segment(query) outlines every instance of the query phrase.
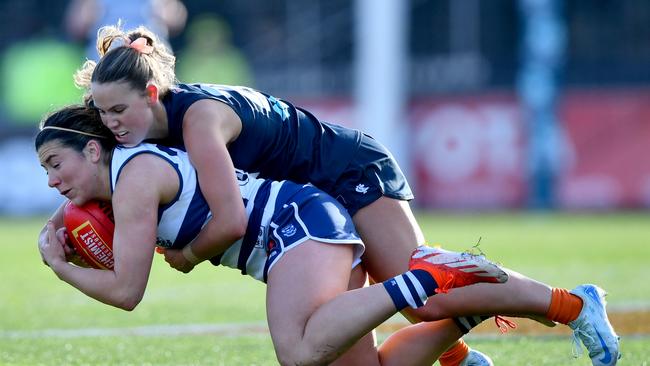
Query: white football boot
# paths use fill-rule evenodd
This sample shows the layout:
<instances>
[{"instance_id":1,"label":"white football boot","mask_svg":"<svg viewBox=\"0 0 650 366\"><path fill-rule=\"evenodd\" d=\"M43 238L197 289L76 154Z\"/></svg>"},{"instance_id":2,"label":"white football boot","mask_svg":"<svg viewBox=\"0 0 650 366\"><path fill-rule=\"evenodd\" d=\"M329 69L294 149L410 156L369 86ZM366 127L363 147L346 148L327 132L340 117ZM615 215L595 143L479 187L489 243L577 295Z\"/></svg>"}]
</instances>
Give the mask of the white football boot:
<instances>
[{"instance_id":1,"label":"white football boot","mask_svg":"<svg viewBox=\"0 0 650 366\"><path fill-rule=\"evenodd\" d=\"M494 364L490 357L476 350L470 349L470 351L463 361L458 366L494 366Z\"/></svg>"},{"instance_id":2,"label":"white football boot","mask_svg":"<svg viewBox=\"0 0 650 366\"><path fill-rule=\"evenodd\" d=\"M606 311L605 291L597 286L589 284L585 284L577 287L569 292L580 297L583 301L583 307L578 317L567 325L574 331L573 339L575 348L574 355L577 357L582 354L582 348L579 341L580 339L586 348L594 366L608 366L615 365L620 357L619 350L619 337L615 332L609 321Z\"/></svg>"}]
</instances>

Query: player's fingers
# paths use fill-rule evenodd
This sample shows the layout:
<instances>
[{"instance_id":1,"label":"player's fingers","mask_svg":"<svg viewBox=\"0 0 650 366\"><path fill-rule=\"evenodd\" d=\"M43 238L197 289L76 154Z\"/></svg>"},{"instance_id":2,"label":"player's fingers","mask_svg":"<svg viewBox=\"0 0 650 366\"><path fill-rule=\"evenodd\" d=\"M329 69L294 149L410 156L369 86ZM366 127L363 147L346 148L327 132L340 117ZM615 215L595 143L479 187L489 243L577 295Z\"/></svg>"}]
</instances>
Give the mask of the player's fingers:
<instances>
[{"instance_id":1,"label":"player's fingers","mask_svg":"<svg viewBox=\"0 0 650 366\"><path fill-rule=\"evenodd\" d=\"M194 265L190 264L189 264L183 268L182 272L184 273L188 273L192 271L194 267Z\"/></svg>"},{"instance_id":2,"label":"player's fingers","mask_svg":"<svg viewBox=\"0 0 650 366\"><path fill-rule=\"evenodd\" d=\"M52 221L48 221L47 223L47 227L48 239L51 240L53 239L56 240L56 230L53 222Z\"/></svg>"},{"instance_id":3,"label":"player's fingers","mask_svg":"<svg viewBox=\"0 0 650 366\"><path fill-rule=\"evenodd\" d=\"M67 237L67 233L65 228L63 227L56 230L56 236L57 240L61 243L67 260L71 260L69 259L75 254L75 250L72 246Z\"/></svg>"},{"instance_id":4,"label":"player's fingers","mask_svg":"<svg viewBox=\"0 0 650 366\"><path fill-rule=\"evenodd\" d=\"M58 240L61 242L65 243L65 228L58 228L55 233Z\"/></svg>"},{"instance_id":5,"label":"player's fingers","mask_svg":"<svg viewBox=\"0 0 650 366\"><path fill-rule=\"evenodd\" d=\"M44 264L49 265L45 257L45 253L51 245L53 241L57 241L55 229L53 222L48 220L46 227L47 235L45 240L39 242L39 251L43 260Z\"/></svg>"},{"instance_id":6,"label":"player's fingers","mask_svg":"<svg viewBox=\"0 0 650 366\"><path fill-rule=\"evenodd\" d=\"M168 251L164 251L161 253L164 257L164 260L171 266L173 267L172 262L173 264L172 257Z\"/></svg>"},{"instance_id":7,"label":"player's fingers","mask_svg":"<svg viewBox=\"0 0 650 366\"><path fill-rule=\"evenodd\" d=\"M65 227L64 227L57 229L57 238L62 242L66 244L71 245L71 242L70 242L68 233Z\"/></svg>"}]
</instances>

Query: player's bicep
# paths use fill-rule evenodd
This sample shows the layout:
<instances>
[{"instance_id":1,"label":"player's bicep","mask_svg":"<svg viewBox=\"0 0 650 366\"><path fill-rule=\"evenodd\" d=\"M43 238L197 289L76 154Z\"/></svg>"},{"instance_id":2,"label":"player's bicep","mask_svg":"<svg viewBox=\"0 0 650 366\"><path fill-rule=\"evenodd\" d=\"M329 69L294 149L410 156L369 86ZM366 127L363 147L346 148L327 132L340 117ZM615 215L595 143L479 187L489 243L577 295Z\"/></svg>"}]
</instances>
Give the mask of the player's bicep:
<instances>
[{"instance_id":1,"label":"player's bicep","mask_svg":"<svg viewBox=\"0 0 650 366\"><path fill-rule=\"evenodd\" d=\"M112 200L115 222L115 230L113 246L116 276L123 279L135 287L134 291L144 291L148 277L153 256L156 239L159 204L175 194L179 186L176 172L169 164L158 157L148 154L143 154L134 158L122 169L116 185Z\"/></svg>"},{"instance_id":2,"label":"player's bicep","mask_svg":"<svg viewBox=\"0 0 650 366\"><path fill-rule=\"evenodd\" d=\"M245 215L238 184L237 184L233 162L227 149L227 144L238 134L241 123L236 115L229 107L221 106L222 103L212 101L212 104L193 105L188 112L184 124L184 140L190 158L197 171L200 186L213 214L217 217L225 215L231 215L240 218ZM220 108L210 108L216 105Z\"/></svg>"}]
</instances>

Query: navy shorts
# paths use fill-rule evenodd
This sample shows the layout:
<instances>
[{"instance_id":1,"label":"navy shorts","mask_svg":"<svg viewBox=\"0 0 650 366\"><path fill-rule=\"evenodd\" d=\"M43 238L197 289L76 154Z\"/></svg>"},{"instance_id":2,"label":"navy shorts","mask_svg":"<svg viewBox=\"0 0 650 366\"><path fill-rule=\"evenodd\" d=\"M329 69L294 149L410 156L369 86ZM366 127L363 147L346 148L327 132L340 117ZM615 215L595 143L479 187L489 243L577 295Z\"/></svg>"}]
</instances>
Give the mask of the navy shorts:
<instances>
[{"instance_id":1,"label":"navy shorts","mask_svg":"<svg viewBox=\"0 0 650 366\"><path fill-rule=\"evenodd\" d=\"M314 186L307 184L298 189L296 183L286 182L277 197L277 205L270 222L267 246L268 257L264 268L263 281L266 282L268 274L275 263L289 250L298 246L308 240L312 240L330 244L355 244L353 263L353 267L360 263L365 247L358 235L350 216L340 203Z\"/></svg>"},{"instance_id":2,"label":"navy shorts","mask_svg":"<svg viewBox=\"0 0 650 366\"><path fill-rule=\"evenodd\" d=\"M363 134L359 148L350 163L333 186L327 193L338 200L348 211L350 216L354 216L358 210L370 204L383 196L401 200L412 200L414 196L406 178L391 153L381 144L368 135Z\"/></svg>"}]
</instances>

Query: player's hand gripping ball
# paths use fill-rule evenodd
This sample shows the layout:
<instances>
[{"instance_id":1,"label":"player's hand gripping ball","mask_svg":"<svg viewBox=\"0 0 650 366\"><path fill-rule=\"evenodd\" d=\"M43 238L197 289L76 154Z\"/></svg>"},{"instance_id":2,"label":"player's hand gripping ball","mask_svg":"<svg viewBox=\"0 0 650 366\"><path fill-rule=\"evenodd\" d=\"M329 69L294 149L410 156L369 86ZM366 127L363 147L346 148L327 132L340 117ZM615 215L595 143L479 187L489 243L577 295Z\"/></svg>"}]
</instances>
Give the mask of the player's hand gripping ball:
<instances>
[{"instance_id":1,"label":"player's hand gripping ball","mask_svg":"<svg viewBox=\"0 0 650 366\"><path fill-rule=\"evenodd\" d=\"M113 269L114 262L112 246L113 248L114 221L112 207L109 203L97 201L91 201L80 207L68 201L64 207L63 215L64 223L68 234L69 240L74 247L76 252L90 267L98 269Z\"/></svg>"}]
</instances>

